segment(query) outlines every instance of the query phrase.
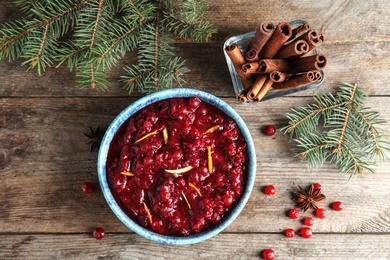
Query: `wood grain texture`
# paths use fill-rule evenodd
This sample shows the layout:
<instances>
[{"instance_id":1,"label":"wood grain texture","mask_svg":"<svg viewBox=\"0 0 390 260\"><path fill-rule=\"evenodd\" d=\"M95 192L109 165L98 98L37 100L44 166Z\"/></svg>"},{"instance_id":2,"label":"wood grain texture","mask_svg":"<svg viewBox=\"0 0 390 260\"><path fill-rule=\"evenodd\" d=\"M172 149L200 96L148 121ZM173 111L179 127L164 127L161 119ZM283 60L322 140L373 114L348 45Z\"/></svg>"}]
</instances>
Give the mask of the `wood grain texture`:
<instances>
[{"instance_id":1,"label":"wood grain texture","mask_svg":"<svg viewBox=\"0 0 390 260\"><path fill-rule=\"evenodd\" d=\"M370 95L390 95L390 89L385 84L390 81L390 47L389 39L390 27L386 23L390 16L381 16L387 6L390 11L390 1L321 1L321 3L312 3L308 1L296 1L292 4L281 0L273 1L272 5L253 0L241 3L234 1L227 1L221 4L217 1L210 1L209 19L220 31L217 36L218 40L210 43L188 43L176 42L176 54L186 60L186 65L192 71L183 78L187 81L182 86L199 89L205 89L209 92L219 96L234 96L233 88L222 49L224 38L254 30L258 19L264 20L283 21L292 19L298 15L297 10L310 17L309 22L313 19L312 26L326 34L327 39L324 45L319 48L319 52L327 54L329 61L325 71L325 82L320 88L303 92L292 96L310 96L314 94L332 91L339 82L355 82L367 88ZM135 53L129 53L119 64L110 71L110 91L106 92L86 88L82 89L77 88L75 74L71 72L64 66L57 68L49 68L42 76L38 76L34 70L25 73L26 67L21 67L22 59L11 62L4 61L0 62L0 81L4 87L0 87L0 96L7 97L22 97L83 96L89 97L98 96L130 96L123 88L125 84L117 82L124 73L122 67L135 62ZM20 13L12 11L16 8L7 0L0 12L0 23L14 19ZM237 16L244 13L245 17ZM231 18L226 22L226 16ZM131 96L141 96L135 93ZM280 6L276 11L275 6Z\"/></svg>"},{"instance_id":2,"label":"wood grain texture","mask_svg":"<svg viewBox=\"0 0 390 260\"><path fill-rule=\"evenodd\" d=\"M390 259L390 203L390 161L375 167L376 174L369 173L349 179L348 175L339 173L334 165L326 164L321 168L310 170L296 158L290 149L292 145L280 131L273 137L266 136L260 131L265 125L272 124L279 128L287 123L282 115L292 107L310 104L312 95L336 91L339 82L356 83L365 88L370 96L365 104L377 111L387 122L383 129L390 130L390 60L390 0L329 0L315 1L303 0L287 1L283 0L261 1L216 0L208 1L209 9L206 17L218 30L209 43L196 44L175 39L176 54L183 58L191 72L184 77L186 83L182 86L203 90L218 96L227 102L241 115L248 126L255 143L257 158L257 174L253 191L247 204L241 214L224 232L205 242L186 246L167 246L152 242L135 234L123 225L110 210L100 190L96 172L97 152L90 153L85 135L91 126L105 129L120 111L140 97L137 93L129 95L118 80L123 73L122 67L135 62L135 52L129 53L110 73L110 91L104 92L88 89L77 89L75 75L63 66L57 69L50 68L40 77L33 71L26 72L27 67L21 67L23 60L0 62L0 259L260 259L259 253L269 246L275 250L278 259ZM248 106L237 102L222 49L224 42L227 38L254 30L260 22L265 20L276 23L295 19L305 19L311 26L326 35L326 43L318 49L328 57L324 83L318 88ZM322 184L327 201L323 206L328 210L328 217L322 220L315 218L312 239L302 239L299 235L288 240L282 233L287 227L299 230L302 226L300 220L291 220L286 215L287 210L294 206L291 197L298 185L305 186L315 182ZM11 0L2 0L0 4L0 24L20 17L21 13ZM95 226L102 226L108 234L101 242L93 239L91 233ZM81 192L81 184L90 180L95 188L92 194L86 195ZM266 196L261 190L268 184L274 184L278 190L275 196ZM340 213L330 209L330 203L340 199L346 206ZM313 216L313 212L309 211L303 216ZM385 138L390 143L390 135Z\"/></svg>"},{"instance_id":3,"label":"wood grain texture","mask_svg":"<svg viewBox=\"0 0 390 260\"><path fill-rule=\"evenodd\" d=\"M89 153L89 147L85 144L88 139L82 134L88 132L90 126L106 128L118 113L135 99L121 98L2 98L1 105L5 118L1 127L0 140L7 146L2 152L2 172L1 179L4 189L0 189L0 203L3 207L0 217L3 221L0 232L87 232L92 227L99 224L114 232L127 230L110 211L99 189L96 171L96 153ZM250 106L240 104L230 98L224 99L241 115L248 126L255 143L257 158L257 175L254 190L245 209L239 217L226 231L233 232L279 232L290 226L299 227L300 223L286 218L286 211L295 205L291 199L291 193L297 189L297 185L308 185L314 182L323 183L325 193L328 197L328 203L324 205L328 210L331 201L342 200L347 208L341 212L330 211L326 221L319 220L315 230L322 232L390 232L390 209L386 199L390 194L390 163L384 163L376 167L377 173L360 176L348 181L349 175L338 173L334 165L326 165L320 169L309 170L292 153L286 136L279 132L272 138L261 133L261 128L266 124L274 124L278 128L287 123L281 115L289 110L292 106L303 105L310 102L311 98L285 98ZM367 106L374 105L386 121L390 122L390 112L386 104L390 99L386 97L374 97L367 100ZM90 195L83 194L80 189L82 183L87 180L92 181L97 188L96 192ZM269 183L276 185L278 192L274 197L265 196L260 190ZM306 216L312 216L314 212L308 212ZM390 127L388 122L383 128ZM388 135L385 140L390 141Z\"/></svg>"},{"instance_id":4,"label":"wood grain texture","mask_svg":"<svg viewBox=\"0 0 390 260\"><path fill-rule=\"evenodd\" d=\"M220 234L206 242L192 245L180 246L171 246L150 242L134 234L109 234L103 240L97 241L88 234L50 235L51 234L32 235L0 236L0 245L4 257L11 259L87 259L204 259L260 259L260 252L266 248L272 248L276 253L276 259L318 259L337 260L352 259L356 260L371 259L390 259L390 253L389 234L381 235L363 234L359 235L327 234L313 234L312 239L304 239L299 236L289 239L280 234ZM370 245L369 251L366 246Z\"/></svg>"}]
</instances>

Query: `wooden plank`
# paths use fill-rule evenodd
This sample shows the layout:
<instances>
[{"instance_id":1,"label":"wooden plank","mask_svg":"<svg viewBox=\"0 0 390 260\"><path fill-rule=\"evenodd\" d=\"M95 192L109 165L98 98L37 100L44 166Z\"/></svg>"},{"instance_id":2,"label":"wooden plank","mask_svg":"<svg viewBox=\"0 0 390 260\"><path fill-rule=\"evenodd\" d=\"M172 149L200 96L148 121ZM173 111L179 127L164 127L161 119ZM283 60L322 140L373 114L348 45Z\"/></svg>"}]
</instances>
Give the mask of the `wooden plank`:
<instances>
[{"instance_id":1,"label":"wooden plank","mask_svg":"<svg viewBox=\"0 0 390 260\"><path fill-rule=\"evenodd\" d=\"M339 42L352 41L381 41L390 39L389 29L387 25L390 21L388 10L390 10L390 3L386 1L375 0L371 1L358 0L346 1L339 0L335 1L330 0L313 2L303 1L288 1L278 0L270 2L264 2L253 0L242 2L238 2L233 0L221 1L209 1L209 11L207 17L219 30L219 33L214 40L218 40L254 30L261 21L270 21L276 24L282 21L291 21L297 19L306 20L312 27L326 34L328 41L335 41Z\"/></svg>"},{"instance_id":2,"label":"wooden plank","mask_svg":"<svg viewBox=\"0 0 390 260\"><path fill-rule=\"evenodd\" d=\"M346 82L357 83L367 89L369 95L379 95L390 96L390 88L383 84L390 81L390 62L388 58L390 54L390 42L373 42L369 43L352 43L326 44L319 50L328 56L329 61L325 71L325 79L323 84L318 88L297 93L291 96L306 96L333 91L340 82ZM128 97L129 95L123 88L124 84L117 81L122 73L122 65L130 63L135 60L131 56L121 61L120 65L114 68L110 73L110 92L104 92L87 88L81 89L76 87L75 76L63 67L59 69L49 68L43 76L37 76L33 71L24 72L25 68L20 67L21 60L9 63L5 61L0 61L0 81L3 85L0 89L0 96L7 97L40 97L87 96L91 97L98 96L121 96ZM187 67L191 69L190 73L184 76L186 83L182 86L191 88L204 90L215 95L225 97L235 95L223 52L220 44L213 44L177 44L177 54L187 61ZM131 96L140 96L135 93Z\"/></svg>"},{"instance_id":3,"label":"wooden plank","mask_svg":"<svg viewBox=\"0 0 390 260\"><path fill-rule=\"evenodd\" d=\"M0 232L86 232L96 225L101 225L111 232L127 232L127 228L119 222L106 204L98 186L96 171L96 153L89 153L89 147L84 143L89 140L82 134L89 131L89 126L106 128L117 114L135 99L121 98L1 98L1 105L3 118L0 122L0 138L3 148L0 152L1 179L2 187L0 191ZM320 182L324 187L324 193L329 198L325 208L329 209L329 203L335 200L342 200L346 206L345 210L340 212L329 211L329 216L324 220L316 220L315 230L319 232L355 232L359 233L376 232L390 232L390 215L387 198L390 194L390 162L384 163L376 168L377 174L368 174L348 181L348 175L338 173L334 165L326 165L319 169L309 170L296 159L289 149L291 145L287 141L287 137L279 132L272 138L261 133L261 128L269 123L280 127L286 123L281 114L287 112L290 107L310 103L310 98L283 97L274 102L266 102L251 106L240 104L231 98L225 99L243 118L247 123L255 143L257 155L257 175L254 190L247 205L241 215L226 231L233 232L279 232L289 227L301 227L300 221L293 221L286 216L286 211L295 205L290 198L292 192L296 190L298 185L304 186L314 182ZM375 108L387 122L383 129L389 129L390 125L389 97L369 97L366 104ZM268 197L260 191L268 182L276 185L278 192L274 197ZM81 186L84 181L92 181L97 189L92 195L86 195L81 192ZM313 216L311 211L305 215ZM385 140L390 141L388 135Z\"/></svg>"},{"instance_id":4,"label":"wooden plank","mask_svg":"<svg viewBox=\"0 0 390 260\"><path fill-rule=\"evenodd\" d=\"M303 239L298 236L291 239L285 237L281 234L235 234L223 233L204 242L192 245L179 246L165 245L149 241L135 234L108 234L100 241L95 240L90 234L56 234L0 235L0 257L8 259L12 258L23 259L123 259L129 258L134 259L260 259L260 252L266 248L272 248L276 254L276 259L330 259L334 260L355 259L390 259L390 235L358 234L315 234L309 239Z\"/></svg>"},{"instance_id":5,"label":"wooden plank","mask_svg":"<svg viewBox=\"0 0 390 260\"><path fill-rule=\"evenodd\" d=\"M345 1L339 0L335 1L331 0L316 2L300 1L302 0L292 1L277 0L270 2L262 2L255 0L241 1L239 2L232 0L207 1L209 6L205 19L212 24L218 29L218 33L211 38L211 41L219 42L234 35L238 35L255 29L261 21L270 21L276 24L282 21L289 21L297 19L302 19L307 21L312 27L317 29L326 34L328 41L363 41L386 41L390 40L390 29L387 25L390 21L388 10L390 10L390 5L389 1L385 1L375 0L371 1L359 0ZM3 0L1 4L0 15L0 23L7 21L11 21L18 18L22 15L17 6L12 3L12 0Z\"/></svg>"},{"instance_id":6,"label":"wooden plank","mask_svg":"<svg viewBox=\"0 0 390 260\"><path fill-rule=\"evenodd\" d=\"M273 1L272 5L252 0L247 2L245 7L231 0L222 2L216 1L210 1L209 19L221 30L215 42L202 44L180 43L175 44L177 55L183 58L191 72L184 77L187 83L183 84L184 87L202 89L219 96L234 96L234 92L222 50L222 44L226 37L249 31L255 28L258 18L275 21L285 19L293 19L296 14L296 10L300 10L304 15L303 19L313 22L313 28L323 28L327 36L327 42L320 48L320 52L325 53L329 59L329 64L325 70L325 83L319 88L302 92L292 96L310 96L314 94L332 91L339 82L355 82L367 88L370 95L390 95L390 89L383 84L390 81L390 60L386 57L390 56L389 27L386 23L390 16L385 16L384 12L387 6L390 11L390 1L324 1L308 4L304 1L295 1L289 4L281 0ZM6 60L0 61L0 81L3 85L0 89L0 97L20 96L29 97L72 96L129 96L123 88L124 84L118 82L120 76L124 74L123 67L136 61L134 53L130 53L110 73L110 92L103 92L87 88L79 90L76 86L75 75L64 66L57 69L49 68L44 75L38 76L33 70L25 73L26 67L21 67L22 59L10 63ZM0 11L0 22L12 20L17 12L12 12L15 8L10 0L2 1L2 7ZM230 23L226 21L226 17L230 17ZM140 96L138 93L131 96ZM332 16L335 11L336 15Z\"/></svg>"}]
</instances>

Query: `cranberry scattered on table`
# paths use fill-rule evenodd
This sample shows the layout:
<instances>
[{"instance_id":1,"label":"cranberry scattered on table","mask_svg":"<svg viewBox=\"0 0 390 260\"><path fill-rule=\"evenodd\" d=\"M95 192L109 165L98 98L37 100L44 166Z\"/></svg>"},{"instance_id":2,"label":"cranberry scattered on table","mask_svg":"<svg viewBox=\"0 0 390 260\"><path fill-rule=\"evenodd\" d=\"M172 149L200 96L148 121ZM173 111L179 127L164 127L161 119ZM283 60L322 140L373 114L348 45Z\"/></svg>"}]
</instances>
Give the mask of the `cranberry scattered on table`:
<instances>
[{"instance_id":1,"label":"cranberry scattered on table","mask_svg":"<svg viewBox=\"0 0 390 260\"><path fill-rule=\"evenodd\" d=\"M333 202L331 206L332 206L332 209L337 211L341 211L344 207L343 203L340 201L335 201L337 202Z\"/></svg>"},{"instance_id":2,"label":"cranberry scattered on table","mask_svg":"<svg viewBox=\"0 0 390 260\"><path fill-rule=\"evenodd\" d=\"M274 185L267 185L264 189L265 194L270 195L274 195L276 193L276 189Z\"/></svg>"},{"instance_id":3,"label":"cranberry scattered on table","mask_svg":"<svg viewBox=\"0 0 390 260\"><path fill-rule=\"evenodd\" d=\"M264 250L263 250L262 254L262 258L266 260L271 260L275 259L275 253L273 249L269 248Z\"/></svg>"},{"instance_id":4,"label":"cranberry scattered on table","mask_svg":"<svg viewBox=\"0 0 390 260\"><path fill-rule=\"evenodd\" d=\"M285 230L285 233L286 237L291 238L295 236L295 230L291 228L289 228Z\"/></svg>"},{"instance_id":5,"label":"cranberry scattered on table","mask_svg":"<svg viewBox=\"0 0 390 260\"><path fill-rule=\"evenodd\" d=\"M327 213L325 209L323 208L318 208L315 212L315 214L317 217L322 219L326 217L327 215Z\"/></svg>"},{"instance_id":6,"label":"cranberry scattered on table","mask_svg":"<svg viewBox=\"0 0 390 260\"><path fill-rule=\"evenodd\" d=\"M315 183L311 185L313 185L313 190L322 189L322 185L319 183Z\"/></svg>"},{"instance_id":7,"label":"cranberry scattered on table","mask_svg":"<svg viewBox=\"0 0 390 260\"><path fill-rule=\"evenodd\" d=\"M93 184L90 182L84 182L82 185L82 192L86 194L90 194L93 190Z\"/></svg>"},{"instance_id":8,"label":"cranberry scattered on table","mask_svg":"<svg viewBox=\"0 0 390 260\"><path fill-rule=\"evenodd\" d=\"M267 125L264 129L264 134L266 134L268 136L272 136L276 133L276 129L275 126L271 125Z\"/></svg>"},{"instance_id":9,"label":"cranberry scattered on table","mask_svg":"<svg viewBox=\"0 0 390 260\"><path fill-rule=\"evenodd\" d=\"M311 228L307 227L303 227L302 229L301 227L300 233L303 238L307 238L306 239L311 237L312 236L312 232Z\"/></svg>"},{"instance_id":10,"label":"cranberry scattered on table","mask_svg":"<svg viewBox=\"0 0 390 260\"><path fill-rule=\"evenodd\" d=\"M307 226L311 226L315 223L314 222L313 218L309 217L306 217L303 222L304 224L305 225Z\"/></svg>"},{"instance_id":11,"label":"cranberry scattered on table","mask_svg":"<svg viewBox=\"0 0 390 260\"><path fill-rule=\"evenodd\" d=\"M100 240L104 238L105 234L105 233L104 229L100 227L96 227L93 232L93 237L98 240Z\"/></svg>"},{"instance_id":12,"label":"cranberry scattered on table","mask_svg":"<svg viewBox=\"0 0 390 260\"><path fill-rule=\"evenodd\" d=\"M206 230L220 222L223 218L235 205L243 193L245 182L245 172L247 165L246 143L235 122L219 109L197 98L172 98L151 104L142 109L131 117L121 126L110 145L107 162L107 173L110 187L116 199L127 215L140 225L159 234L175 236L187 236Z\"/></svg>"},{"instance_id":13,"label":"cranberry scattered on table","mask_svg":"<svg viewBox=\"0 0 390 260\"><path fill-rule=\"evenodd\" d=\"M297 219L300 215L300 213L298 209L296 208L292 208L294 209L290 209L288 212L289 217L293 219Z\"/></svg>"}]
</instances>

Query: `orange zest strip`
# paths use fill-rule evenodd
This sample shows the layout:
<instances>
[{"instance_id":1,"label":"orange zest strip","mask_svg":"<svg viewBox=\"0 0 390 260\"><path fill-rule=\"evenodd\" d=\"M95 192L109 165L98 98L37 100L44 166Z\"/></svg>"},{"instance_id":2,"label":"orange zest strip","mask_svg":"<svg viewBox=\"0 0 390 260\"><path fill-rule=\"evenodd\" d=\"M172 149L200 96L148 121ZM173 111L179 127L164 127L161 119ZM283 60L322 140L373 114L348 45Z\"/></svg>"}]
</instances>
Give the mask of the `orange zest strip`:
<instances>
[{"instance_id":1,"label":"orange zest strip","mask_svg":"<svg viewBox=\"0 0 390 260\"><path fill-rule=\"evenodd\" d=\"M220 125L216 125L214 126L213 126L206 130L206 133L212 133L220 128Z\"/></svg>"},{"instance_id":2,"label":"orange zest strip","mask_svg":"<svg viewBox=\"0 0 390 260\"><path fill-rule=\"evenodd\" d=\"M188 207L189 207L190 210L191 208L191 206L186 196L185 195L185 194L182 190L181 193L186 202Z\"/></svg>"},{"instance_id":3,"label":"orange zest strip","mask_svg":"<svg viewBox=\"0 0 390 260\"><path fill-rule=\"evenodd\" d=\"M163 136L164 144L167 144L168 142L168 132L167 128L164 127L163 132Z\"/></svg>"},{"instance_id":4,"label":"orange zest strip","mask_svg":"<svg viewBox=\"0 0 390 260\"><path fill-rule=\"evenodd\" d=\"M208 155L207 160L208 158L207 162L208 160L208 170L211 175L213 168L213 166L211 152L211 146L208 146L207 149Z\"/></svg>"},{"instance_id":5,"label":"orange zest strip","mask_svg":"<svg viewBox=\"0 0 390 260\"><path fill-rule=\"evenodd\" d=\"M165 169L165 172L173 174L182 174L187 172L191 170L192 169L194 168L192 166L188 166L183 168L173 170L167 169Z\"/></svg>"},{"instance_id":6,"label":"orange zest strip","mask_svg":"<svg viewBox=\"0 0 390 260\"><path fill-rule=\"evenodd\" d=\"M122 171L121 173L120 171L120 174L131 177L134 176L135 176L135 174L131 172L126 171Z\"/></svg>"},{"instance_id":7,"label":"orange zest strip","mask_svg":"<svg viewBox=\"0 0 390 260\"><path fill-rule=\"evenodd\" d=\"M143 202L143 205L146 212L148 216L148 218L151 224L152 224L152 216L150 211L145 202Z\"/></svg>"},{"instance_id":8,"label":"orange zest strip","mask_svg":"<svg viewBox=\"0 0 390 260\"><path fill-rule=\"evenodd\" d=\"M190 181L188 185L194 189L198 194L201 198L202 196L200 190L192 183Z\"/></svg>"},{"instance_id":9,"label":"orange zest strip","mask_svg":"<svg viewBox=\"0 0 390 260\"><path fill-rule=\"evenodd\" d=\"M154 132L151 132L147 134L135 141L135 143L141 142L142 141L152 135L154 135L158 132L156 131L152 131Z\"/></svg>"}]
</instances>

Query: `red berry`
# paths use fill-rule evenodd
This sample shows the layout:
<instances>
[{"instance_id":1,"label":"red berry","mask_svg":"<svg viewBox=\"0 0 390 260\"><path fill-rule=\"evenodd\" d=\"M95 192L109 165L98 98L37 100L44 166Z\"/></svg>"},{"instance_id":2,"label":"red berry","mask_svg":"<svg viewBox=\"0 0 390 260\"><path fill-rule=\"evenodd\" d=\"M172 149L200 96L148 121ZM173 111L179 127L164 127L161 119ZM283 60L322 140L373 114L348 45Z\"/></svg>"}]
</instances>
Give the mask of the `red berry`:
<instances>
[{"instance_id":1,"label":"red berry","mask_svg":"<svg viewBox=\"0 0 390 260\"><path fill-rule=\"evenodd\" d=\"M342 202L340 201L335 201L337 202L333 202L332 205L332 209L338 211L342 210L344 206Z\"/></svg>"},{"instance_id":2,"label":"red berry","mask_svg":"<svg viewBox=\"0 0 390 260\"><path fill-rule=\"evenodd\" d=\"M292 208L294 209L290 209L288 213L289 217L293 219L297 219L300 215L300 213L298 209L296 208Z\"/></svg>"},{"instance_id":3,"label":"red berry","mask_svg":"<svg viewBox=\"0 0 390 260\"><path fill-rule=\"evenodd\" d=\"M276 189L275 186L271 185L267 185L265 188L264 192L266 193L264 194L270 195L274 195L276 193Z\"/></svg>"},{"instance_id":4,"label":"red berry","mask_svg":"<svg viewBox=\"0 0 390 260\"><path fill-rule=\"evenodd\" d=\"M303 238L310 238L312 236L312 232L311 228L307 227L303 227L303 229L302 227L300 233Z\"/></svg>"},{"instance_id":5,"label":"red berry","mask_svg":"<svg viewBox=\"0 0 390 260\"><path fill-rule=\"evenodd\" d=\"M313 190L322 189L322 187L320 183L314 183L313 186Z\"/></svg>"},{"instance_id":6,"label":"red berry","mask_svg":"<svg viewBox=\"0 0 390 260\"><path fill-rule=\"evenodd\" d=\"M93 184L90 182L86 182L82 184L82 189L83 193L88 194L90 194L92 192L93 188Z\"/></svg>"},{"instance_id":7,"label":"red berry","mask_svg":"<svg viewBox=\"0 0 390 260\"><path fill-rule=\"evenodd\" d=\"M262 257L266 260L273 260L275 257L275 253L272 249L268 248L269 249L265 249L262 253Z\"/></svg>"},{"instance_id":8,"label":"red berry","mask_svg":"<svg viewBox=\"0 0 390 260\"><path fill-rule=\"evenodd\" d=\"M313 218L309 217L306 217L303 222L304 224L305 225L307 226L311 226L315 223L314 222Z\"/></svg>"},{"instance_id":9,"label":"red berry","mask_svg":"<svg viewBox=\"0 0 390 260\"><path fill-rule=\"evenodd\" d=\"M99 240L103 239L104 235L105 237L105 232L103 228L99 227L96 227L93 232L93 236L94 238Z\"/></svg>"},{"instance_id":10,"label":"red berry","mask_svg":"<svg viewBox=\"0 0 390 260\"><path fill-rule=\"evenodd\" d=\"M317 217L322 219L326 217L327 213L325 209L323 208L318 208L315 213Z\"/></svg>"},{"instance_id":11,"label":"red berry","mask_svg":"<svg viewBox=\"0 0 390 260\"><path fill-rule=\"evenodd\" d=\"M295 233L294 229L290 228L285 230L285 235L289 238L291 238L295 236Z\"/></svg>"},{"instance_id":12,"label":"red berry","mask_svg":"<svg viewBox=\"0 0 390 260\"><path fill-rule=\"evenodd\" d=\"M264 130L264 133L268 136L273 136L276 132L276 128L272 125L267 125Z\"/></svg>"}]
</instances>

